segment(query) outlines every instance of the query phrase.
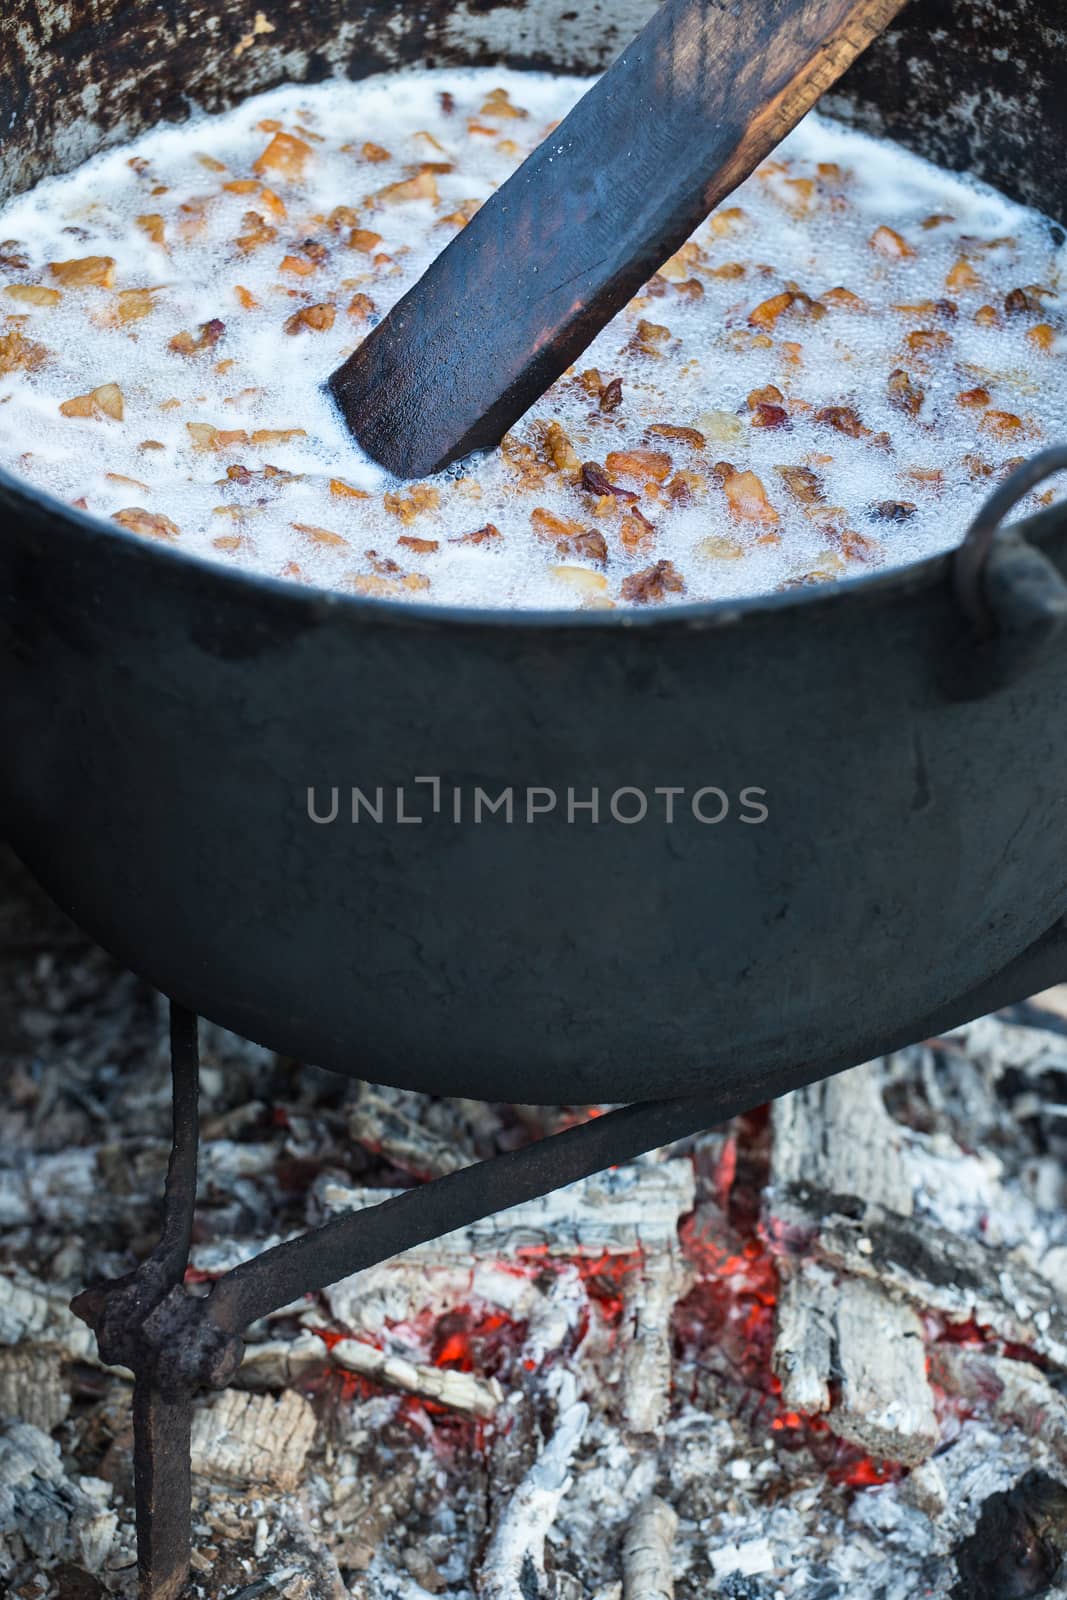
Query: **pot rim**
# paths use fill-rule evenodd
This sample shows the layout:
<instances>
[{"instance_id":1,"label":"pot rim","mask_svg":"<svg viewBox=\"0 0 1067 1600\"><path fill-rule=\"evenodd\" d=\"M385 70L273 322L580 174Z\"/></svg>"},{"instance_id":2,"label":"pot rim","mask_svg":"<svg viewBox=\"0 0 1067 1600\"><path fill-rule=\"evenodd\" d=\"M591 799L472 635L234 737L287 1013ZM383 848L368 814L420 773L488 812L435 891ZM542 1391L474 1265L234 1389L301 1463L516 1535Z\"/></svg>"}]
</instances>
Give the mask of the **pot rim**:
<instances>
[{"instance_id":1,"label":"pot rim","mask_svg":"<svg viewBox=\"0 0 1067 1600\"><path fill-rule=\"evenodd\" d=\"M948 581L959 543L933 556L835 582L735 598L613 610L486 608L373 598L249 571L139 535L94 513L86 512L0 468L0 494L36 517L61 518L89 540L113 545L149 568L156 566L175 575L198 572L202 580L279 607L298 607L318 617L340 614L357 622L415 627L440 631L543 632L718 630L782 613L797 614L867 602L891 602ZM1055 511L1067 512L1067 500L1027 519L1038 543Z\"/></svg>"}]
</instances>

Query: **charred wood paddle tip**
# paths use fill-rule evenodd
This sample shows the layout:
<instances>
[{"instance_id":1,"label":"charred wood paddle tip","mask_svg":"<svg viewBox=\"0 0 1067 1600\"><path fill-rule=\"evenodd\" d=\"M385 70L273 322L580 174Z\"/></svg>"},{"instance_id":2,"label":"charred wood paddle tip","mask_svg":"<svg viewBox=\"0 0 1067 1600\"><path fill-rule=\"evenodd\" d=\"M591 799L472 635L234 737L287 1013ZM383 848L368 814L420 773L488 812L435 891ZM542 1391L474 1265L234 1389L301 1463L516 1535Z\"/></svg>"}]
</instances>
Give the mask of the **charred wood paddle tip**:
<instances>
[{"instance_id":1,"label":"charred wood paddle tip","mask_svg":"<svg viewBox=\"0 0 1067 1600\"><path fill-rule=\"evenodd\" d=\"M328 383L350 430L368 454L399 477L422 478L478 450L492 447L567 368L720 201L741 183L905 5L900 0L666 0L636 41L502 188L491 198Z\"/></svg>"}]
</instances>

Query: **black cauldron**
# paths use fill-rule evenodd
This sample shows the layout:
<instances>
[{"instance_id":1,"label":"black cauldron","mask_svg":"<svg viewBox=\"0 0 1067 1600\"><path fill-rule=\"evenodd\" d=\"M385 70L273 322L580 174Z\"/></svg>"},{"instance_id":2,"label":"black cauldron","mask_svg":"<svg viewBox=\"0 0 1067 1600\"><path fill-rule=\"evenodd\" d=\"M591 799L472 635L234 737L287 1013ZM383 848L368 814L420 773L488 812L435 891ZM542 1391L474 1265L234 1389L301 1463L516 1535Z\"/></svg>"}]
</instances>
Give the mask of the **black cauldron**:
<instances>
[{"instance_id":1,"label":"black cauldron","mask_svg":"<svg viewBox=\"0 0 1067 1600\"><path fill-rule=\"evenodd\" d=\"M1058 925L1067 908L1067 739L1061 719L1067 649L1057 575L1067 573L1067 506L1046 510L996 547L985 585L1001 638L983 644L956 596L948 557L829 589L647 613L534 614L461 612L308 591L203 563L97 522L5 476L0 485L0 824L32 871L92 936L177 1001L254 1039L345 1073L436 1091L533 1102L645 1099L733 1083L754 1101L836 1066L1067 972ZM9 0L0 23L0 193L11 193L155 122L225 105L284 80L360 75L411 61L600 69L649 15L649 0L576 6L572 0L428 0L418 7L379 0L278 0L267 9L274 30L243 49L249 8L223 0L212 11L115 0ZM829 108L1066 219L1067 29L1058 0L918 0L851 74Z\"/></svg>"}]
</instances>

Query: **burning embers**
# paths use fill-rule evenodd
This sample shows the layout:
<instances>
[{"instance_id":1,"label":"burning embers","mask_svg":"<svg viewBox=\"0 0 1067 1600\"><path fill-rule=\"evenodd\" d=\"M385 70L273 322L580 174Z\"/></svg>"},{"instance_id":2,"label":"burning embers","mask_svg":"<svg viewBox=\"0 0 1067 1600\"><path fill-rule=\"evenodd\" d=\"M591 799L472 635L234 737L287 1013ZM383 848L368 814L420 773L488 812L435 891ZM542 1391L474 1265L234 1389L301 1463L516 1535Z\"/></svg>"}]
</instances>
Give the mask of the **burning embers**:
<instances>
[{"instance_id":1,"label":"burning embers","mask_svg":"<svg viewBox=\"0 0 1067 1600\"><path fill-rule=\"evenodd\" d=\"M785 1355L787 1321L780 1297L790 1306L791 1283L782 1281L779 1264L759 1214L759 1198L771 1173L772 1151L769 1107L739 1120L728 1137L713 1177L724 1215L715 1208L686 1219L681 1228L686 1253L697 1269L697 1280L689 1296L679 1304L676 1323L680 1344L697 1366L730 1374L740 1393L740 1409L755 1430L766 1427L775 1437L776 1450L807 1451L833 1484L862 1488L891 1481L904 1471L901 1454L873 1457L865 1452L842 1401L840 1379L836 1379L821 1392L802 1392L803 1408L790 1403L796 1386L783 1383L776 1366L789 1363ZM819 1413L830 1409L834 1426Z\"/></svg>"},{"instance_id":2,"label":"burning embers","mask_svg":"<svg viewBox=\"0 0 1067 1600\"><path fill-rule=\"evenodd\" d=\"M197 1530L194 1593L209 1600L261 1583L293 1600L415 1600L618 1599L675 1598L907 1600L1042 1592L1059 1562L1067 1439L1063 1175L1067 1045L1055 1031L989 1022L799 1094L661 1159L644 1160L468 1228L289 1307L254 1328L237 1383L198 1407L193 1435ZM120 1592L132 1559L128 1469L129 1381L96 1365L91 1340L64 1305L86 1276L128 1265L127 1238L152 1232L166 1115L151 998L98 957L71 952L21 980L35 1043L14 1065L0 1132L6 1270L0 1288L0 1408L20 1421L0 1425L0 1575L21 1596L52 1600L63 1563ZM205 1029L203 1195L191 1279L207 1282L271 1239L552 1132L588 1112L484 1105L345 1086Z\"/></svg>"}]
</instances>

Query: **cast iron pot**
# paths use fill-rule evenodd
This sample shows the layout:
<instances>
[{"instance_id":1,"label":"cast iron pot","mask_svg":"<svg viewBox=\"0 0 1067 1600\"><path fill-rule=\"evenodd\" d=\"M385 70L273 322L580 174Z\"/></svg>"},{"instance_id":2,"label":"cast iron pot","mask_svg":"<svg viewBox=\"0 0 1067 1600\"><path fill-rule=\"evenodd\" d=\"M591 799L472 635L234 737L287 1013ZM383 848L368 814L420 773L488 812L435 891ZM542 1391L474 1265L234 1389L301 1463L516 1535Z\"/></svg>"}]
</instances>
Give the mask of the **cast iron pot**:
<instances>
[{"instance_id":1,"label":"cast iron pot","mask_svg":"<svg viewBox=\"0 0 1067 1600\"><path fill-rule=\"evenodd\" d=\"M1014 994L1025 994L1039 967L1019 960L1067 911L1064 815L1067 769L1061 686L1067 639L1043 624L1035 650L980 645L954 594L949 557L828 590L632 614L477 614L321 593L229 572L96 522L5 476L0 485L0 813L13 845L53 895L98 941L180 1003L270 1046L370 1080L507 1100L589 1102L698 1092L722 1081L751 1086L753 1099L917 1033L1012 963ZM430 0L418 7L372 0L281 0L267 9L275 31L238 52L249 11L236 0L202 11L121 0L11 0L0 23L0 164L4 194L198 104L213 111L282 80L363 74L402 62L602 67L652 10L648 0L570 8L571 0ZM1059 1L918 0L836 96L832 108L1062 217L1067 136ZM1004 626L1028 611L1035 565L1046 624L1067 562L1067 512L1051 509L1025 527L1039 554L994 558ZM512 789L516 813L470 817L475 788L494 798ZM694 815L692 796L720 789L731 811L719 824ZM382 822L349 820L351 787L382 803ZM525 821L528 789L553 792L557 807ZM765 822L741 821L749 789L764 790ZM601 821L566 805L600 791ZM668 824L661 789L683 790ZM715 817L723 802L705 794L700 815Z\"/></svg>"}]
</instances>

